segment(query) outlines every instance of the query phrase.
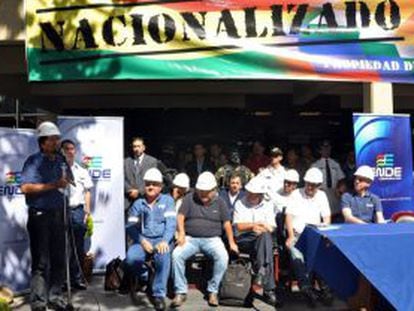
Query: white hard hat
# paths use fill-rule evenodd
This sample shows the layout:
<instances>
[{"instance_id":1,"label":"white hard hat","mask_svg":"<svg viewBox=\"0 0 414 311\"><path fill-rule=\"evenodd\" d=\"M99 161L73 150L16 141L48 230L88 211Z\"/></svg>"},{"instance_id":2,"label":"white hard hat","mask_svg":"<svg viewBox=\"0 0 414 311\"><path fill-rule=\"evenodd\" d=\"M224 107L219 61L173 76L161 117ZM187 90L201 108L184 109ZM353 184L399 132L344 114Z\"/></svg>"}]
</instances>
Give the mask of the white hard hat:
<instances>
[{"instance_id":1,"label":"white hard hat","mask_svg":"<svg viewBox=\"0 0 414 311\"><path fill-rule=\"evenodd\" d=\"M359 167L358 168L354 174L354 176L358 176L366 178L372 181L374 181L374 173L373 169L370 166L364 165Z\"/></svg>"},{"instance_id":2,"label":"white hard hat","mask_svg":"<svg viewBox=\"0 0 414 311\"><path fill-rule=\"evenodd\" d=\"M263 194L267 192L265 180L261 177L257 176L255 176L246 184L245 188L248 192L256 194Z\"/></svg>"},{"instance_id":3,"label":"white hard hat","mask_svg":"<svg viewBox=\"0 0 414 311\"><path fill-rule=\"evenodd\" d=\"M309 183L320 184L323 182L323 174L320 169L314 167L307 170L304 177L304 181Z\"/></svg>"},{"instance_id":4,"label":"white hard hat","mask_svg":"<svg viewBox=\"0 0 414 311\"><path fill-rule=\"evenodd\" d=\"M143 178L144 181L149 181L162 183L163 182L163 178L161 173L159 169L155 168L151 168L147 170L144 175Z\"/></svg>"},{"instance_id":5,"label":"white hard hat","mask_svg":"<svg viewBox=\"0 0 414 311\"><path fill-rule=\"evenodd\" d=\"M287 181L299 183L299 175L297 171L293 169L288 169L290 170L287 170L285 175L284 180Z\"/></svg>"},{"instance_id":6,"label":"white hard hat","mask_svg":"<svg viewBox=\"0 0 414 311\"><path fill-rule=\"evenodd\" d=\"M176 175L173 180L173 185L179 187L187 189L190 187L190 181L189 176L185 173L180 173Z\"/></svg>"},{"instance_id":7,"label":"white hard hat","mask_svg":"<svg viewBox=\"0 0 414 311\"><path fill-rule=\"evenodd\" d=\"M61 136L60 130L58 128L54 123L49 121L45 121L40 124L37 129L37 133L38 137L55 136Z\"/></svg>"},{"instance_id":8,"label":"white hard hat","mask_svg":"<svg viewBox=\"0 0 414 311\"><path fill-rule=\"evenodd\" d=\"M217 188L217 182L215 177L212 173L207 171L200 174L198 177L195 187L197 190L206 191L213 190L216 186Z\"/></svg>"}]
</instances>

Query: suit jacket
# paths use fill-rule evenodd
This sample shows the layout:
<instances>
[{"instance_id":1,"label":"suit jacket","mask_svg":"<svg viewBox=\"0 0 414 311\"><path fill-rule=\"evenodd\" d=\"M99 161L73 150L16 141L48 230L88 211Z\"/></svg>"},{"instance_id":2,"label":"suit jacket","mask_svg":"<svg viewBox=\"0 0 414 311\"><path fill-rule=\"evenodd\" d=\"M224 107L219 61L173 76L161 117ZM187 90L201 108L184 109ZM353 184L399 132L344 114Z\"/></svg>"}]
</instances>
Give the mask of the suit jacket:
<instances>
[{"instance_id":1,"label":"suit jacket","mask_svg":"<svg viewBox=\"0 0 414 311\"><path fill-rule=\"evenodd\" d=\"M228 194L228 190L222 190L219 192L219 196L224 200L228 209L230 217L231 217L231 221L233 221L233 214L236 202L241 199L245 196L245 190L242 189L238 194L233 204L231 202Z\"/></svg>"},{"instance_id":2,"label":"suit jacket","mask_svg":"<svg viewBox=\"0 0 414 311\"><path fill-rule=\"evenodd\" d=\"M190 186L193 187L195 186L199 173L197 167L197 161L195 160L190 162L189 162L186 167L186 172L188 175L190 179ZM213 166L210 161L206 158L205 157L200 173L207 171L211 171L214 175L214 170Z\"/></svg>"},{"instance_id":3,"label":"suit jacket","mask_svg":"<svg viewBox=\"0 0 414 311\"><path fill-rule=\"evenodd\" d=\"M130 189L138 189L141 195L144 191L144 184L143 177L146 171L151 168L158 166L158 160L155 158L146 154L145 153L142 160L141 165L135 164L135 159L131 157L126 158L124 161L124 177L125 179L124 184L126 208L133 202L129 202L127 194Z\"/></svg>"}]
</instances>

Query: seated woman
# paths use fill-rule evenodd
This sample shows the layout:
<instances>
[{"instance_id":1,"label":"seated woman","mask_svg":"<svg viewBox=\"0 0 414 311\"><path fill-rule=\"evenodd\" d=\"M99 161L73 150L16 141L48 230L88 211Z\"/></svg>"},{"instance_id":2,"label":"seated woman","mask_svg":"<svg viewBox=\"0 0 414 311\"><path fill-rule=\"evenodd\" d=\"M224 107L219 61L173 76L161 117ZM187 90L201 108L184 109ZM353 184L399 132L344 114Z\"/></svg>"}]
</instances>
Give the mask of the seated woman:
<instances>
[{"instance_id":1,"label":"seated woman","mask_svg":"<svg viewBox=\"0 0 414 311\"><path fill-rule=\"evenodd\" d=\"M253 285L263 286L264 292L264 298L266 302L272 305L276 305L275 283L273 269L273 252L272 233L276 227L274 209L273 204L268 201L264 200L264 195L267 191L265 180L258 176L251 179L245 187L246 191L245 197L236 202L235 206L233 222L237 230L236 241L239 247L240 251L245 252L250 254L253 260L253 271L255 274Z\"/></svg>"},{"instance_id":2,"label":"seated woman","mask_svg":"<svg viewBox=\"0 0 414 311\"><path fill-rule=\"evenodd\" d=\"M354 191L343 194L341 200L341 207L345 222L357 224L376 223L383 223L385 222L382 210L381 202L378 196L368 191L370 186L374 180L374 173L371 167L365 165L359 167L354 174L355 177L354 182Z\"/></svg>"}]
</instances>

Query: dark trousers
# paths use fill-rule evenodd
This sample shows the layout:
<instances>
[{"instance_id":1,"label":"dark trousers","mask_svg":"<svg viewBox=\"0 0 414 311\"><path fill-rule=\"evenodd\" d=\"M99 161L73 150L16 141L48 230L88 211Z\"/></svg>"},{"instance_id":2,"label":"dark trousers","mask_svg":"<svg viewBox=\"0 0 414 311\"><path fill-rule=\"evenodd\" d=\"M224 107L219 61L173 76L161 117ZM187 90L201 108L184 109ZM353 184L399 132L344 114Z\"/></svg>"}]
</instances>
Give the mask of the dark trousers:
<instances>
[{"instance_id":1,"label":"dark trousers","mask_svg":"<svg viewBox=\"0 0 414 311\"><path fill-rule=\"evenodd\" d=\"M259 235L252 233L246 233L241 235L236 238L237 243L241 252L249 254L253 261L253 269L254 273L262 273L264 276L264 290L273 290L275 287L274 273L273 252L273 248L272 237L271 233L266 232Z\"/></svg>"},{"instance_id":2,"label":"dark trousers","mask_svg":"<svg viewBox=\"0 0 414 311\"><path fill-rule=\"evenodd\" d=\"M32 260L32 272L30 302L32 308L45 307L48 302L58 302L63 300L62 293L62 287L64 280L65 255L64 236L63 209L59 208L50 211L44 212L29 208L29 214L27 226L30 240L30 248Z\"/></svg>"},{"instance_id":3,"label":"dark trousers","mask_svg":"<svg viewBox=\"0 0 414 311\"><path fill-rule=\"evenodd\" d=\"M86 226L84 222L84 218L85 214L83 205L79 205L74 208L70 208L71 232L71 248L70 267L70 271L71 283L76 283L82 281L84 281L80 270L83 264L84 260L84 241L86 230Z\"/></svg>"}]
</instances>

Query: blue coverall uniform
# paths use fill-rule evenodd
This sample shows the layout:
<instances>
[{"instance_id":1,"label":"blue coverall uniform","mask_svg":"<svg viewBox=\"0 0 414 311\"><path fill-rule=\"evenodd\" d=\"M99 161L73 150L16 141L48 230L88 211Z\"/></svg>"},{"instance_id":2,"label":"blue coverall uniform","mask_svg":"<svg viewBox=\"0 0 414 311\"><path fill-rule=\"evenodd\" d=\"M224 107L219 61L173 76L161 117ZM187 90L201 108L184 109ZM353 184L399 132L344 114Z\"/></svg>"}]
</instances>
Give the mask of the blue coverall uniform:
<instances>
[{"instance_id":1,"label":"blue coverall uniform","mask_svg":"<svg viewBox=\"0 0 414 311\"><path fill-rule=\"evenodd\" d=\"M128 249L125 262L130 272L137 276L142 275L145 271L145 262L149 255L141 246L141 241L144 239L151 243L154 248L153 258L155 267L155 274L152 286L152 292L154 297L165 297L166 293L167 283L170 271L171 259L172 243L176 228L176 213L173 199L170 195L160 194L153 205L149 206L145 198L140 198L135 201L129 211L127 228L127 232L134 242ZM155 251L155 245L163 241L170 245L170 251L166 253L162 254Z\"/></svg>"}]
</instances>

